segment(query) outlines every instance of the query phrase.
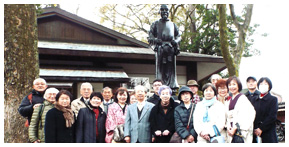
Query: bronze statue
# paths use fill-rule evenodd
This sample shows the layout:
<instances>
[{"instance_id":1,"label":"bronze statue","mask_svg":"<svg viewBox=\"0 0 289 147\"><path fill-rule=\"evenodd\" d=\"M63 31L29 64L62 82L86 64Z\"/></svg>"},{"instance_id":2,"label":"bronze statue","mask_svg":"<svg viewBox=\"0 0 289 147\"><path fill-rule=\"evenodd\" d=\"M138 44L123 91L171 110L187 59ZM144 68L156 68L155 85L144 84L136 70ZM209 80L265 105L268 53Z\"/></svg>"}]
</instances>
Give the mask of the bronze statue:
<instances>
[{"instance_id":1,"label":"bronze statue","mask_svg":"<svg viewBox=\"0 0 289 147\"><path fill-rule=\"evenodd\" d=\"M165 85L169 86L172 89L177 89L179 86L177 82L176 71L176 55L180 54L179 47L179 43L181 39L181 38L178 27L172 22L168 19L169 14L167 5L161 5L160 11L159 14L161 15L161 19L154 22L151 26L149 33L148 41L149 43L153 48L153 49L156 53L156 79L161 79L163 80Z\"/></svg>"}]
</instances>

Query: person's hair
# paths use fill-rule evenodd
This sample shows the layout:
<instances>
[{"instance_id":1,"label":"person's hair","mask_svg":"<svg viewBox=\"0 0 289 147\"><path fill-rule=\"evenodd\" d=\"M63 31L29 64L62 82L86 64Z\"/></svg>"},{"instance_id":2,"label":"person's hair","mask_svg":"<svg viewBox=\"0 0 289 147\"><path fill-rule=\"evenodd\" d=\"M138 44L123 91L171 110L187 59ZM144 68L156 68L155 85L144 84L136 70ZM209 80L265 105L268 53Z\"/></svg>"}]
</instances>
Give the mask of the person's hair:
<instances>
[{"instance_id":1,"label":"person's hair","mask_svg":"<svg viewBox=\"0 0 289 147\"><path fill-rule=\"evenodd\" d=\"M83 86L86 85L90 86L92 91L93 89L93 85L92 87L91 83L87 82L83 83L82 83L80 88L81 90Z\"/></svg>"},{"instance_id":2,"label":"person's hair","mask_svg":"<svg viewBox=\"0 0 289 147\"><path fill-rule=\"evenodd\" d=\"M161 82L163 85L163 81L160 79L156 79L151 83L154 84L156 82Z\"/></svg>"},{"instance_id":3,"label":"person's hair","mask_svg":"<svg viewBox=\"0 0 289 147\"><path fill-rule=\"evenodd\" d=\"M33 85L35 85L38 80L40 80L44 81L45 85L47 85L46 80L42 78L38 78L33 81Z\"/></svg>"},{"instance_id":4,"label":"person's hair","mask_svg":"<svg viewBox=\"0 0 289 147\"><path fill-rule=\"evenodd\" d=\"M260 79L257 84L259 90L259 85L264 81L266 81L268 83L269 87L268 93L269 92L270 92L272 88L272 84L271 80L267 77L264 77L260 78Z\"/></svg>"},{"instance_id":5,"label":"person's hair","mask_svg":"<svg viewBox=\"0 0 289 147\"><path fill-rule=\"evenodd\" d=\"M242 89L242 84L239 78L235 76L230 76L232 77L229 77L226 83L228 90L229 88L229 83L234 80L235 81L237 82L238 87L238 91L239 93Z\"/></svg>"},{"instance_id":6,"label":"person's hair","mask_svg":"<svg viewBox=\"0 0 289 147\"><path fill-rule=\"evenodd\" d=\"M163 85L159 87L159 89L158 94L161 95L161 92L166 89L170 89L169 90L170 95L172 95L172 91L170 87L165 85Z\"/></svg>"},{"instance_id":7,"label":"person's hair","mask_svg":"<svg viewBox=\"0 0 289 147\"><path fill-rule=\"evenodd\" d=\"M118 99L117 96L118 94L122 94L126 92L127 94L127 98L126 103L129 104L130 104L130 96L128 91L127 88L123 87L121 87L117 89L114 96L114 102L118 103Z\"/></svg>"},{"instance_id":8,"label":"person's hair","mask_svg":"<svg viewBox=\"0 0 289 147\"><path fill-rule=\"evenodd\" d=\"M135 91L131 91L133 92L130 92L130 96L135 95Z\"/></svg>"},{"instance_id":9,"label":"person's hair","mask_svg":"<svg viewBox=\"0 0 289 147\"><path fill-rule=\"evenodd\" d=\"M97 97L101 99L101 101L103 101L103 97L101 93L99 92L92 92L90 96L90 100L94 97L96 96Z\"/></svg>"},{"instance_id":10,"label":"person's hair","mask_svg":"<svg viewBox=\"0 0 289 147\"><path fill-rule=\"evenodd\" d=\"M65 95L69 96L70 100L71 103L72 99L72 95L69 91L65 90L60 90L62 91L59 91L55 98L58 103L58 101L61 95L65 94Z\"/></svg>"},{"instance_id":11,"label":"person's hair","mask_svg":"<svg viewBox=\"0 0 289 147\"><path fill-rule=\"evenodd\" d=\"M102 93L106 90L110 90L112 94L112 89L109 87L107 86L103 88L101 93Z\"/></svg>"},{"instance_id":12,"label":"person's hair","mask_svg":"<svg viewBox=\"0 0 289 147\"><path fill-rule=\"evenodd\" d=\"M141 85L137 85L136 87L135 85L134 91L136 91L136 89L143 88L144 92L147 93L147 88L146 87Z\"/></svg>"},{"instance_id":13,"label":"person's hair","mask_svg":"<svg viewBox=\"0 0 289 147\"><path fill-rule=\"evenodd\" d=\"M226 81L228 80L222 79L221 79L217 81L216 85L216 89L218 92L219 87L227 87L226 85ZM228 92L228 87L227 89Z\"/></svg>"},{"instance_id":14,"label":"person's hair","mask_svg":"<svg viewBox=\"0 0 289 147\"><path fill-rule=\"evenodd\" d=\"M211 87L213 89L215 97L217 95L217 91L214 85L210 83L206 83L204 86L203 84L202 91L204 95L204 91L209 87Z\"/></svg>"},{"instance_id":15,"label":"person's hair","mask_svg":"<svg viewBox=\"0 0 289 147\"><path fill-rule=\"evenodd\" d=\"M43 99L46 99L49 92L50 93L56 93L56 94L60 91L58 89L51 87L52 88L48 88L45 92L43 97L45 98Z\"/></svg>"},{"instance_id":16,"label":"person's hair","mask_svg":"<svg viewBox=\"0 0 289 147\"><path fill-rule=\"evenodd\" d=\"M210 81L211 81L213 77L217 77L218 79L222 79L222 77L218 74L214 74L210 77Z\"/></svg>"}]
</instances>

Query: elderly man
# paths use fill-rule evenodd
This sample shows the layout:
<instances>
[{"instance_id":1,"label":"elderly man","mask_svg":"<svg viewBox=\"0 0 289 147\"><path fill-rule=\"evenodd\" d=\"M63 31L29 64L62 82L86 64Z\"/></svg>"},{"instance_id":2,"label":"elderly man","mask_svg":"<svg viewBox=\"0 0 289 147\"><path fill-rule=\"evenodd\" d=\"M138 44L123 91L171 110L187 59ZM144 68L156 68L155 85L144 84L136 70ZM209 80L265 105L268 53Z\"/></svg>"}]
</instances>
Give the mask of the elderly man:
<instances>
[{"instance_id":1,"label":"elderly man","mask_svg":"<svg viewBox=\"0 0 289 147\"><path fill-rule=\"evenodd\" d=\"M202 100L203 99L199 97L198 93L199 87L198 83L194 80L189 80L187 83L187 85L193 93L193 95L192 102L196 104Z\"/></svg>"},{"instance_id":2,"label":"elderly man","mask_svg":"<svg viewBox=\"0 0 289 147\"><path fill-rule=\"evenodd\" d=\"M127 110L127 114L125 120L124 132L125 140L128 143L134 143L138 142L143 143L148 143L152 142L152 137L151 128L149 120L149 117L154 104L145 101L146 92L146 88L143 86L139 85L135 87L135 94L137 98L137 102L133 104L128 106Z\"/></svg>"},{"instance_id":3,"label":"elderly man","mask_svg":"<svg viewBox=\"0 0 289 147\"><path fill-rule=\"evenodd\" d=\"M106 114L107 114L108 110L108 106L112 104L113 102L113 98L112 100L113 93L111 88L109 87L104 87L102 91L102 95L104 99L103 102L100 107L103 109Z\"/></svg>"},{"instance_id":4,"label":"elderly man","mask_svg":"<svg viewBox=\"0 0 289 147\"><path fill-rule=\"evenodd\" d=\"M44 99L43 96L45 91L47 87L46 82L43 78L38 78L33 81L33 88L32 92L25 97L23 99L18 109L19 113L24 117L27 117L28 121L25 124L26 127L30 127L29 126L31 119L33 111L36 108L43 103Z\"/></svg>"},{"instance_id":5,"label":"elderly man","mask_svg":"<svg viewBox=\"0 0 289 147\"><path fill-rule=\"evenodd\" d=\"M71 108L74 112L77 119L77 117L78 113L81 108L83 108L87 107L87 105L90 99L90 96L93 91L93 87L90 83L86 82L84 84L83 82L80 88L80 91L81 97L72 101L71 106Z\"/></svg>"},{"instance_id":6,"label":"elderly man","mask_svg":"<svg viewBox=\"0 0 289 147\"><path fill-rule=\"evenodd\" d=\"M221 76L217 74L213 74L210 79L212 84L215 86L216 86L217 81L223 78Z\"/></svg>"},{"instance_id":7,"label":"elderly man","mask_svg":"<svg viewBox=\"0 0 289 147\"><path fill-rule=\"evenodd\" d=\"M153 96L152 96L146 101L153 103L153 104L157 104L159 102L160 98L158 93L159 89L159 87L163 85L163 84L162 80L158 79L157 79L153 81L153 86L154 92Z\"/></svg>"}]
</instances>

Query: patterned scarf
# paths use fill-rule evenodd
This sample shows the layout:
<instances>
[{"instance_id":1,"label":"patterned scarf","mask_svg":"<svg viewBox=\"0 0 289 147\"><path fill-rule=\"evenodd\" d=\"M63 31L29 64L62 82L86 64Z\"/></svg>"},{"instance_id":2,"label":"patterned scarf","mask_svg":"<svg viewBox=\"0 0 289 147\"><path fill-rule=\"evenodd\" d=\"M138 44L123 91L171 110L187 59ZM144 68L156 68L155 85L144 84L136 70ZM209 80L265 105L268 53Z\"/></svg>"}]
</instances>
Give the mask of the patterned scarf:
<instances>
[{"instance_id":1,"label":"patterned scarf","mask_svg":"<svg viewBox=\"0 0 289 147\"><path fill-rule=\"evenodd\" d=\"M58 103L57 101L55 104L55 108L63 112L64 119L66 120L66 127L69 128L73 125L75 121L74 116L74 114L70 106L70 105L66 107L64 107L59 104Z\"/></svg>"}]
</instances>

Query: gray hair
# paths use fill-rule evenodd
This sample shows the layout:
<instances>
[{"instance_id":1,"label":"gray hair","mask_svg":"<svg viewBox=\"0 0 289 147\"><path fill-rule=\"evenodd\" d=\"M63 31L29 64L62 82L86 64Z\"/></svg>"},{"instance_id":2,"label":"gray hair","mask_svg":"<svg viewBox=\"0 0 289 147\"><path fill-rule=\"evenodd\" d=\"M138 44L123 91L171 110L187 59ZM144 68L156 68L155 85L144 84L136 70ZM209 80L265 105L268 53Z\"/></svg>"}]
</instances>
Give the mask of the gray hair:
<instances>
[{"instance_id":1,"label":"gray hair","mask_svg":"<svg viewBox=\"0 0 289 147\"><path fill-rule=\"evenodd\" d=\"M56 94L60 91L58 89L51 87L52 88L48 88L45 92L44 97L45 100L47 96L49 93L56 93Z\"/></svg>"},{"instance_id":2,"label":"gray hair","mask_svg":"<svg viewBox=\"0 0 289 147\"><path fill-rule=\"evenodd\" d=\"M46 85L47 84L45 79L41 78L38 78L33 81L33 85L35 85L38 80L42 80L45 84Z\"/></svg>"},{"instance_id":3,"label":"gray hair","mask_svg":"<svg viewBox=\"0 0 289 147\"><path fill-rule=\"evenodd\" d=\"M137 85L137 87L136 85L134 89L135 91L140 88L141 88L146 92L147 92L147 88L146 87L141 85Z\"/></svg>"},{"instance_id":4,"label":"gray hair","mask_svg":"<svg viewBox=\"0 0 289 147\"><path fill-rule=\"evenodd\" d=\"M80 88L81 90L83 86L86 85L90 86L91 90L93 90L93 85L92 87L91 83L87 82L83 83L82 83Z\"/></svg>"},{"instance_id":5,"label":"gray hair","mask_svg":"<svg viewBox=\"0 0 289 147\"><path fill-rule=\"evenodd\" d=\"M106 90L110 90L112 93L112 89L109 87L107 86L102 89L102 93Z\"/></svg>"}]
</instances>

